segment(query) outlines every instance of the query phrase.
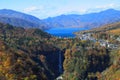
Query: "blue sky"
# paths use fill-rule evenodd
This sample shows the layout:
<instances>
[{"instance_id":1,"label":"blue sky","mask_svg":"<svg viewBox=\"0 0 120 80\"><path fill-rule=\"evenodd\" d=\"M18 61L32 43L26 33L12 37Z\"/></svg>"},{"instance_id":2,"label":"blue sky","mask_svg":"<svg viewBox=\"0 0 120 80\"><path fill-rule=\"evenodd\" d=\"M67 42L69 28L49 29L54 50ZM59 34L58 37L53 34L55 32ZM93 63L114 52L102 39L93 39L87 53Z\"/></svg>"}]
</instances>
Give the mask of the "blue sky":
<instances>
[{"instance_id":1,"label":"blue sky","mask_svg":"<svg viewBox=\"0 0 120 80\"><path fill-rule=\"evenodd\" d=\"M0 9L11 9L15 10L29 14L33 15L41 19L49 17L57 16L63 14L84 14L94 12L99 12L99 11L111 8L120 10L120 0L0 0Z\"/></svg>"}]
</instances>

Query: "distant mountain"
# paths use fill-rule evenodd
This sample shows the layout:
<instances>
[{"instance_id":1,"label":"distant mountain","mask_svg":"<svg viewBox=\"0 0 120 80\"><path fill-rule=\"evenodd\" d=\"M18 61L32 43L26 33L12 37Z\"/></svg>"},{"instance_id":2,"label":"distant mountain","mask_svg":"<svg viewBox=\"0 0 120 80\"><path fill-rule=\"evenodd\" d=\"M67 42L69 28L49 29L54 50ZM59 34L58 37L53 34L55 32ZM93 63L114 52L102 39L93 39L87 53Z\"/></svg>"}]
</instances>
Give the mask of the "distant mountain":
<instances>
[{"instance_id":1,"label":"distant mountain","mask_svg":"<svg viewBox=\"0 0 120 80\"><path fill-rule=\"evenodd\" d=\"M77 15L73 14L69 15L63 15L51 18L44 19L44 20L47 24L48 25L50 26L48 27L80 27L89 28L93 28L98 27L103 25L112 23L117 22L119 22L120 20L120 11L112 9L107 9L109 10L102 11L97 13L93 13L81 15Z\"/></svg>"},{"instance_id":2,"label":"distant mountain","mask_svg":"<svg viewBox=\"0 0 120 80\"><path fill-rule=\"evenodd\" d=\"M48 28L46 24L41 20L31 15L26 14L12 10L7 9L4 9L0 10L0 22L5 23L11 24L11 25L15 26L19 26L27 28L34 28L47 29Z\"/></svg>"},{"instance_id":3,"label":"distant mountain","mask_svg":"<svg viewBox=\"0 0 120 80\"><path fill-rule=\"evenodd\" d=\"M39 28L43 30L51 28L60 27L68 27L72 28L70 27L89 28L87 29L92 28L99 27L104 25L116 22L119 22L120 20L120 11L112 9L110 9L96 13L92 13L88 14L80 15L73 14L69 15L63 15L55 17L50 17L46 19L41 20L31 15L26 14L12 10L7 9L4 9L0 10L0 22L5 23L6 23L10 24L14 26L18 26L28 28Z\"/></svg>"}]
</instances>

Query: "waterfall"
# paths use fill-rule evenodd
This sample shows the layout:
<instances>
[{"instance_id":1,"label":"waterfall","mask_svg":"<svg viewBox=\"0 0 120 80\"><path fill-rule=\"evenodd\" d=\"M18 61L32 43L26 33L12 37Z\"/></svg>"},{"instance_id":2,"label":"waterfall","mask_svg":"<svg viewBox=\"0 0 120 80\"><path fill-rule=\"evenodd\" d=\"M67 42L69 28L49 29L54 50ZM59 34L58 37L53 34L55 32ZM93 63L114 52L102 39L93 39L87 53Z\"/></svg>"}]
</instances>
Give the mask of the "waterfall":
<instances>
[{"instance_id":1,"label":"waterfall","mask_svg":"<svg viewBox=\"0 0 120 80\"><path fill-rule=\"evenodd\" d=\"M60 50L59 53L59 66L58 64L59 68L59 72L61 75L62 71L62 54Z\"/></svg>"}]
</instances>

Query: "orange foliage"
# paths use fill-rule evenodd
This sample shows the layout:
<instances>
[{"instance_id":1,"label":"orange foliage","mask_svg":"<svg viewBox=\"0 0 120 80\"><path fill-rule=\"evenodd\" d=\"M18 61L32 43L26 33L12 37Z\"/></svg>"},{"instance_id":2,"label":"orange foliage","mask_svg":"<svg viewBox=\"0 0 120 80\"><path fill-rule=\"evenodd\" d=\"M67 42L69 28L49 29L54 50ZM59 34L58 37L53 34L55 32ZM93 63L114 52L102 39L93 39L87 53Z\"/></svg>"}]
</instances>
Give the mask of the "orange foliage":
<instances>
[{"instance_id":1,"label":"orange foliage","mask_svg":"<svg viewBox=\"0 0 120 80\"><path fill-rule=\"evenodd\" d=\"M44 55L40 55L40 58L41 62L45 62L46 57Z\"/></svg>"},{"instance_id":2,"label":"orange foliage","mask_svg":"<svg viewBox=\"0 0 120 80\"><path fill-rule=\"evenodd\" d=\"M120 33L120 29L114 29L116 30L111 30L107 32L109 33L113 33L111 34L119 35Z\"/></svg>"}]
</instances>

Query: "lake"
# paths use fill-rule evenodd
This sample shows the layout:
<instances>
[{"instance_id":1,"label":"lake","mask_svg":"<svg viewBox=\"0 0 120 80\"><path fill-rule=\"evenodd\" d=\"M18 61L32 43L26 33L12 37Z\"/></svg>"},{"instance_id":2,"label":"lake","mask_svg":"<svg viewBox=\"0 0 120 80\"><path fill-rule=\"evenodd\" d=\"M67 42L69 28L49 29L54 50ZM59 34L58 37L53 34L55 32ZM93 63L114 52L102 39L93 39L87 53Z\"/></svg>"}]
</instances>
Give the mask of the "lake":
<instances>
[{"instance_id":1,"label":"lake","mask_svg":"<svg viewBox=\"0 0 120 80\"><path fill-rule=\"evenodd\" d=\"M59 37L74 37L76 36L72 33L75 32L85 30L89 30L85 28L53 28L46 31L46 32L54 36Z\"/></svg>"}]
</instances>

